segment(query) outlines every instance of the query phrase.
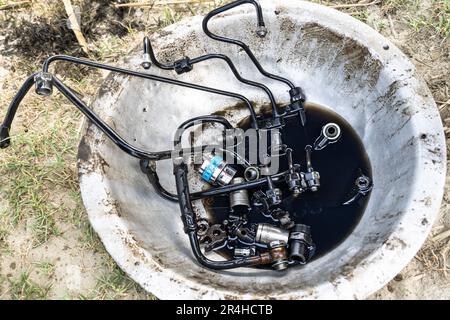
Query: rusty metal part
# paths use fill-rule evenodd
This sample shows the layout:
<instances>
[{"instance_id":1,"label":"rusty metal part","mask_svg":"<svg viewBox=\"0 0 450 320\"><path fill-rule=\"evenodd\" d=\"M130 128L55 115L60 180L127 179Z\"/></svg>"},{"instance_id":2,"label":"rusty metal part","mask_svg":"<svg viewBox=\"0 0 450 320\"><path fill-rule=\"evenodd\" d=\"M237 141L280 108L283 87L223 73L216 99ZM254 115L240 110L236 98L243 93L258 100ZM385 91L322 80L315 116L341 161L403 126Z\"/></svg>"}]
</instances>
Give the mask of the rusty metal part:
<instances>
[{"instance_id":1,"label":"rusty metal part","mask_svg":"<svg viewBox=\"0 0 450 320\"><path fill-rule=\"evenodd\" d=\"M274 269L278 271L285 270L288 266L289 262L288 264L286 245L284 242L274 242L268 251L261 254L257 256L247 258L251 261L251 265L264 265L271 264Z\"/></svg>"},{"instance_id":2,"label":"rusty metal part","mask_svg":"<svg viewBox=\"0 0 450 320\"><path fill-rule=\"evenodd\" d=\"M206 235L208 231L210 226L209 222L205 219L201 219L197 221L197 235L201 237Z\"/></svg>"},{"instance_id":3,"label":"rusty metal part","mask_svg":"<svg viewBox=\"0 0 450 320\"><path fill-rule=\"evenodd\" d=\"M277 271L281 271L284 270L288 268L289 264L287 256L286 242L280 241L274 241L269 245L270 251L269 249L269 253L271 257L271 267Z\"/></svg>"},{"instance_id":4,"label":"rusty metal part","mask_svg":"<svg viewBox=\"0 0 450 320\"><path fill-rule=\"evenodd\" d=\"M204 244L205 246L205 252L208 252L213 250L218 247L222 246L226 241L228 237L226 232L225 231L223 226L219 224L214 224L209 227L205 235L201 237L200 238L200 243Z\"/></svg>"}]
</instances>

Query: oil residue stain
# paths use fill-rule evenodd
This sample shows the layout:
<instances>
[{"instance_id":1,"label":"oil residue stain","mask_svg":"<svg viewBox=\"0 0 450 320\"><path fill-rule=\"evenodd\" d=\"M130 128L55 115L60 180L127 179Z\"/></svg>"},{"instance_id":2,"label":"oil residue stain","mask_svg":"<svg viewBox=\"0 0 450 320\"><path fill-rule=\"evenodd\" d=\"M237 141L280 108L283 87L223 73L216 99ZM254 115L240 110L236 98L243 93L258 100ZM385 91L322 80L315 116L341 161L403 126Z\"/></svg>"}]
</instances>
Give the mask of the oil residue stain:
<instances>
[{"instance_id":1,"label":"oil residue stain","mask_svg":"<svg viewBox=\"0 0 450 320\"><path fill-rule=\"evenodd\" d=\"M369 199L369 195L350 205L341 205L355 194L355 181L362 173L372 179L372 173L369 159L359 136L346 120L333 111L317 105L306 105L308 123L306 128L309 136L313 140L318 136L323 125L330 122L334 122L340 126L342 132L340 140L336 143L328 146L322 150L312 152L312 164L315 170L320 173L321 186L317 192L305 192L287 208L296 222L311 226L313 238L317 246L316 253L316 258L329 252L343 241L354 229L362 217ZM284 142L294 150L293 157L296 162L302 164L302 171L305 170L305 156L304 145L313 143L313 141L307 141L298 126L287 125L284 131L285 135Z\"/></svg>"},{"instance_id":2,"label":"oil residue stain","mask_svg":"<svg viewBox=\"0 0 450 320\"><path fill-rule=\"evenodd\" d=\"M337 143L329 145L322 150L312 152L312 167L320 173L321 186L317 192L305 191L297 199L291 198L288 188L282 188L284 201L282 208L289 211L292 219L297 223L305 224L311 227L312 236L316 246L315 259L326 254L331 251L348 237L359 222L364 213L370 194L349 205L342 205L356 193L355 181L362 173L372 179L371 165L361 140L355 131L346 120L333 111L316 104L307 103L305 107L307 115L306 133L297 120L288 122L282 130L283 142L293 150L294 163L300 164L302 173L306 171L306 160L305 146L314 142L324 125L330 122L336 123L340 126L342 134L340 139ZM213 199L205 199L203 202L211 223L219 223L228 218L228 197L217 197ZM247 216L250 224L263 222L274 224L273 220L257 212L249 212ZM226 257L230 257L231 251L225 247L217 252ZM249 125L248 119L244 119L237 125L246 130ZM284 157L280 162L280 172L287 169ZM268 110L263 106L261 110ZM226 110L231 111L232 107Z\"/></svg>"}]
</instances>

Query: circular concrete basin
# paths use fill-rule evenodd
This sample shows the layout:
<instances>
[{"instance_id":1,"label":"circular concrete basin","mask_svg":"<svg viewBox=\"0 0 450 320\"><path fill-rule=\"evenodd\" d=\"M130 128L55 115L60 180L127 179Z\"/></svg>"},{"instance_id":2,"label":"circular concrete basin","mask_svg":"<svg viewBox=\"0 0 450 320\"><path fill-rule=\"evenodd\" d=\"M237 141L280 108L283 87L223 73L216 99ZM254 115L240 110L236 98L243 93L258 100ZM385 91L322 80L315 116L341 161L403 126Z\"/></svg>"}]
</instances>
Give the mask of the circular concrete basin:
<instances>
[{"instance_id":1,"label":"circular concrete basin","mask_svg":"<svg viewBox=\"0 0 450 320\"><path fill-rule=\"evenodd\" d=\"M363 142L371 162L374 187L365 213L351 234L331 252L302 267L293 268L284 273L250 268L219 272L203 268L193 258L187 237L183 232L178 205L158 197L139 168L139 162L121 151L93 126L88 124L79 148L79 169L82 197L91 222L109 252L123 270L144 288L162 299L273 298L286 299L321 298L361 299L378 290L406 266L424 242L440 207L446 169L446 150L441 120L430 92L410 61L391 43L371 28L347 15L325 7L305 2L281 1L261 1L269 33L263 40L255 35L255 13L250 5L211 20L211 30L246 41L268 71L285 76L304 88L309 101L334 110L351 124ZM186 119L223 110L238 103L232 99L145 80L109 74L93 104L93 109L125 138L139 147L153 151L170 149L176 127ZM192 57L211 52L228 54L245 77L269 84L281 103L289 100L286 87L261 77L245 55L234 46L214 41L206 37L201 30L202 17L194 17L171 26L152 36L156 52L162 61L173 61L186 55ZM180 76L152 67L149 72L222 89L240 92L260 105L268 101L262 92L238 83L223 63L215 61L196 66L192 72ZM159 163L158 169L163 185L174 191L171 160ZM132 69L140 70L141 54L140 48L123 61L123 65ZM247 116L246 110L237 110L227 116L233 124Z\"/></svg>"}]
</instances>

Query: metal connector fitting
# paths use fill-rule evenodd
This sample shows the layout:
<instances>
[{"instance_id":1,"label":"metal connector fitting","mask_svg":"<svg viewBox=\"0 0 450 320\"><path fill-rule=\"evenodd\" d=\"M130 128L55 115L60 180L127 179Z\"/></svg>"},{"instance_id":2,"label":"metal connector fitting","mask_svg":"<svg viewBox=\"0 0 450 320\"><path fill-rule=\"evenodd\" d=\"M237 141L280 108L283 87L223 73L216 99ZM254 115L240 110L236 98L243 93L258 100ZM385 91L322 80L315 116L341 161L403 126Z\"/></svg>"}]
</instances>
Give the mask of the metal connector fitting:
<instances>
[{"instance_id":1,"label":"metal connector fitting","mask_svg":"<svg viewBox=\"0 0 450 320\"><path fill-rule=\"evenodd\" d=\"M193 70L193 66L191 62L189 57L185 57L185 58L178 60L174 62L174 69L176 73L180 75L181 74L189 72Z\"/></svg>"},{"instance_id":2,"label":"metal connector fitting","mask_svg":"<svg viewBox=\"0 0 450 320\"><path fill-rule=\"evenodd\" d=\"M236 209L236 210L244 208L245 209L250 208L250 203L248 191L249 190L243 189L231 192L229 196L230 208L234 210ZM239 177L237 177L232 179L231 184L237 184L244 183L246 179Z\"/></svg>"},{"instance_id":3,"label":"metal connector fitting","mask_svg":"<svg viewBox=\"0 0 450 320\"><path fill-rule=\"evenodd\" d=\"M286 242L282 241L274 241L269 244L269 253L273 262L272 263L271 265L274 270L278 271L282 271L288 268L289 264L288 258L287 257Z\"/></svg>"},{"instance_id":4,"label":"metal connector fitting","mask_svg":"<svg viewBox=\"0 0 450 320\"><path fill-rule=\"evenodd\" d=\"M282 193L281 189L275 187L275 186L270 176L266 176L266 177L268 185L268 189L266 191L266 195L269 205L275 206L281 203L282 201Z\"/></svg>"},{"instance_id":5,"label":"metal connector fitting","mask_svg":"<svg viewBox=\"0 0 450 320\"><path fill-rule=\"evenodd\" d=\"M45 72L40 72L34 77L35 83L35 90L38 95L45 96L49 96L52 94L53 90L53 78L52 74Z\"/></svg>"},{"instance_id":6,"label":"metal connector fitting","mask_svg":"<svg viewBox=\"0 0 450 320\"><path fill-rule=\"evenodd\" d=\"M264 38L267 34L268 32L266 27L262 25L260 26L258 26L256 33L260 38Z\"/></svg>"},{"instance_id":7,"label":"metal connector fitting","mask_svg":"<svg viewBox=\"0 0 450 320\"><path fill-rule=\"evenodd\" d=\"M235 248L234 251L234 257L246 257L255 256L256 254L256 250L255 246L249 246L251 247L241 248Z\"/></svg>"},{"instance_id":8,"label":"metal connector fitting","mask_svg":"<svg viewBox=\"0 0 450 320\"><path fill-rule=\"evenodd\" d=\"M143 56L143 60L141 64L142 67L147 70L148 68L149 70L152 64L151 63L151 61L150 54L146 53L144 53Z\"/></svg>"},{"instance_id":9,"label":"metal connector fitting","mask_svg":"<svg viewBox=\"0 0 450 320\"><path fill-rule=\"evenodd\" d=\"M244 176L246 181L253 181L259 179L260 175L260 172L258 168L253 166L249 166L251 167L247 167L244 172Z\"/></svg>"},{"instance_id":10,"label":"metal connector fitting","mask_svg":"<svg viewBox=\"0 0 450 320\"><path fill-rule=\"evenodd\" d=\"M282 193L281 189L277 188L273 188L275 189L269 189L266 191L266 195L269 203L270 205L275 206L281 203L282 201Z\"/></svg>"},{"instance_id":11,"label":"metal connector fitting","mask_svg":"<svg viewBox=\"0 0 450 320\"><path fill-rule=\"evenodd\" d=\"M315 171L310 171L312 172L308 172L304 173L304 178L309 189L314 192L318 191L318 190L320 186L320 176L319 172Z\"/></svg>"},{"instance_id":12,"label":"metal connector fitting","mask_svg":"<svg viewBox=\"0 0 450 320\"><path fill-rule=\"evenodd\" d=\"M323 149L330 144L336 143L340 139L341 135L341 131L340 126L334 123L329 123L322 127L321 133L314 143L314 150L321 150Z\"/></svg>"},{"instance_id":13,"label":"metal connector fitting","mask_svg":"<svg viewBox=\"0 0 450 320\"><path fill-rule=\"evenodd\" d=\"M356 179L355 184L359 192L363 193L364 195L368 193L372 188L372 183L370 178L364 175L362 175Z\"/></svg>"},{"instance_id":14,"label":"metal connector fitting","mask_svg":"<svg viewBox=\"0 0 450 320\"><path fill-rule=\"evenodd\" d=\"M308 188L307 182L305 180L304 174L293 172L294 173L287 174L285 178L286 184L287 184L289 189L293 194L294 196L298 196Z\"/></svg>"},{"instance_id":15,"label":"metal connector fitting","mask_svg":"<svg viewBox=\"0 0 450 320\"><path fill-rule=\"evenodd\" d=\"M212 184L227 185L230 183L236 173L236 170L227 164L222 157L211 154L209 154L204 157L204 161L199 169L199 172L205 181Z\"/></svg>"},{"instance_id":16,"label":"metal connector fitting","mask_svg":"<svg viewBox=\"0 0 450 320\"><path fill-rule=\"evenodd\" d=\"M286 230L264 223L259 223L256 230L255 241L258 243L265 244L269 244L275 241L282 241L287 244L289 237L289 232Z\"/></svg>"},{"instance_id":17,"label":"metal connector fitting","mask_svg":"<svg viewBox=\"0 0 450 320\"><path fill-rule=\"evenodd\" d=\"M306 154L306 160L307 172L303 173L301 173L302 178L306 183L308 189L314 192L318 191L318 190L320 186L320 176L319 172L314 170L312 166L311 158L312 152L312 146L308 144L305 148Z\"/></svg>"},{"instance_id":18,"label":"metal connector fitting","mask_svg":"<svg viewBox=\"0 0 450 320\"><path fill-rule=\"evenodd\" d=\"M0 126L0 148L7 148L10 144L10 140L9 129L7 126L1 125Z\"/></svg>"},{"instance_id":19,"label":"metal connector fitting","mask_svg":"<svg viewBox=\"0 0 450 320\"><path fill-rule=\"evenodd\" d=\"M306 263L309 259L311 255L311 251L314 245L311 236L311 230L309 226L302 224L295 224L291 231L289 238L290 256L290 260L298 262L302 264Z\"/></svg>"},{"instance_id":20,"label":"metal connector fitting","mask_svg":"<svg viewBox=\"0 0 450 320\"><path fill-rule=\"evenodd\" d=\"M303 88L297 87L290 89L289 93L291 98L291 102L295 102L297 101L304 102L306 99L306 97L302 89Z\"/></svg>"},{"instance_id":21,"label":"metal connector fitting","mask_svg":"<svg viewBox=\"0 0 450 320\"><path fill-rule=\"evenodd\" d=\"M368 176L362 175L355 180L355 194L347 201L342 204L345 205L349 205L355 203L360 199L365 196L369 194L373 187L372 181Z\"/></svg>"}]
</instances>

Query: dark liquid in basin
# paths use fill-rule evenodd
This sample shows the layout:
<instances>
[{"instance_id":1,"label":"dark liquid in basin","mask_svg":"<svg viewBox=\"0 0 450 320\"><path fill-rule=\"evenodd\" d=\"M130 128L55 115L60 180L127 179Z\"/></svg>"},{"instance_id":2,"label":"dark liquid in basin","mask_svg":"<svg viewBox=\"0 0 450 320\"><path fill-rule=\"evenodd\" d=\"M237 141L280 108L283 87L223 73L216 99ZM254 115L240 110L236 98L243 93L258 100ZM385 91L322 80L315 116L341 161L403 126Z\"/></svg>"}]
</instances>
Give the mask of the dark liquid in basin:
<instances>
[{"instance_id":1,"label":"dark liquid in basin","mask_svg":"<svg viewBox=\"0 0 450 320\"><path fill-rule=\"evenodd\" d=\"M322 127L329 122L338 123L342 132L341 138L337 143L329 145L323 150L312 152L312 165L320 174L320 180L321 186L317 192L306 191L296 199L285 204L284 208L289 211L292 219L297 223L307 224L311 227L312 236L316 246L316 252L313 259L324 255L332 250L344 240L352 232L364 213L370 194L350 205L341 205L355 195L355 181L362 173L372 179L371 167L361 139L347 121L333 111L314 104L306 105L307 117L306 136L302 127L295 121L286 125L282 132L284 143L293 149L293 155L294 163L301 163L302 172L306 172L305 157L305 145L313 143L320 133ZM229 217L228 197L216 197L202 200L206 209L211 223L220 223ZM274 223L271 219L267 218L256 212L251 212L247 215L250 223ZM231 250L225 247L217 252L227 257L233 256ZM280 172L288 169L283 158L280 162ZM282 189L284 197L290 195L289 190ZM249 126L243 121L241 127L246 130Z\"/></svg>"}]
</instances>

